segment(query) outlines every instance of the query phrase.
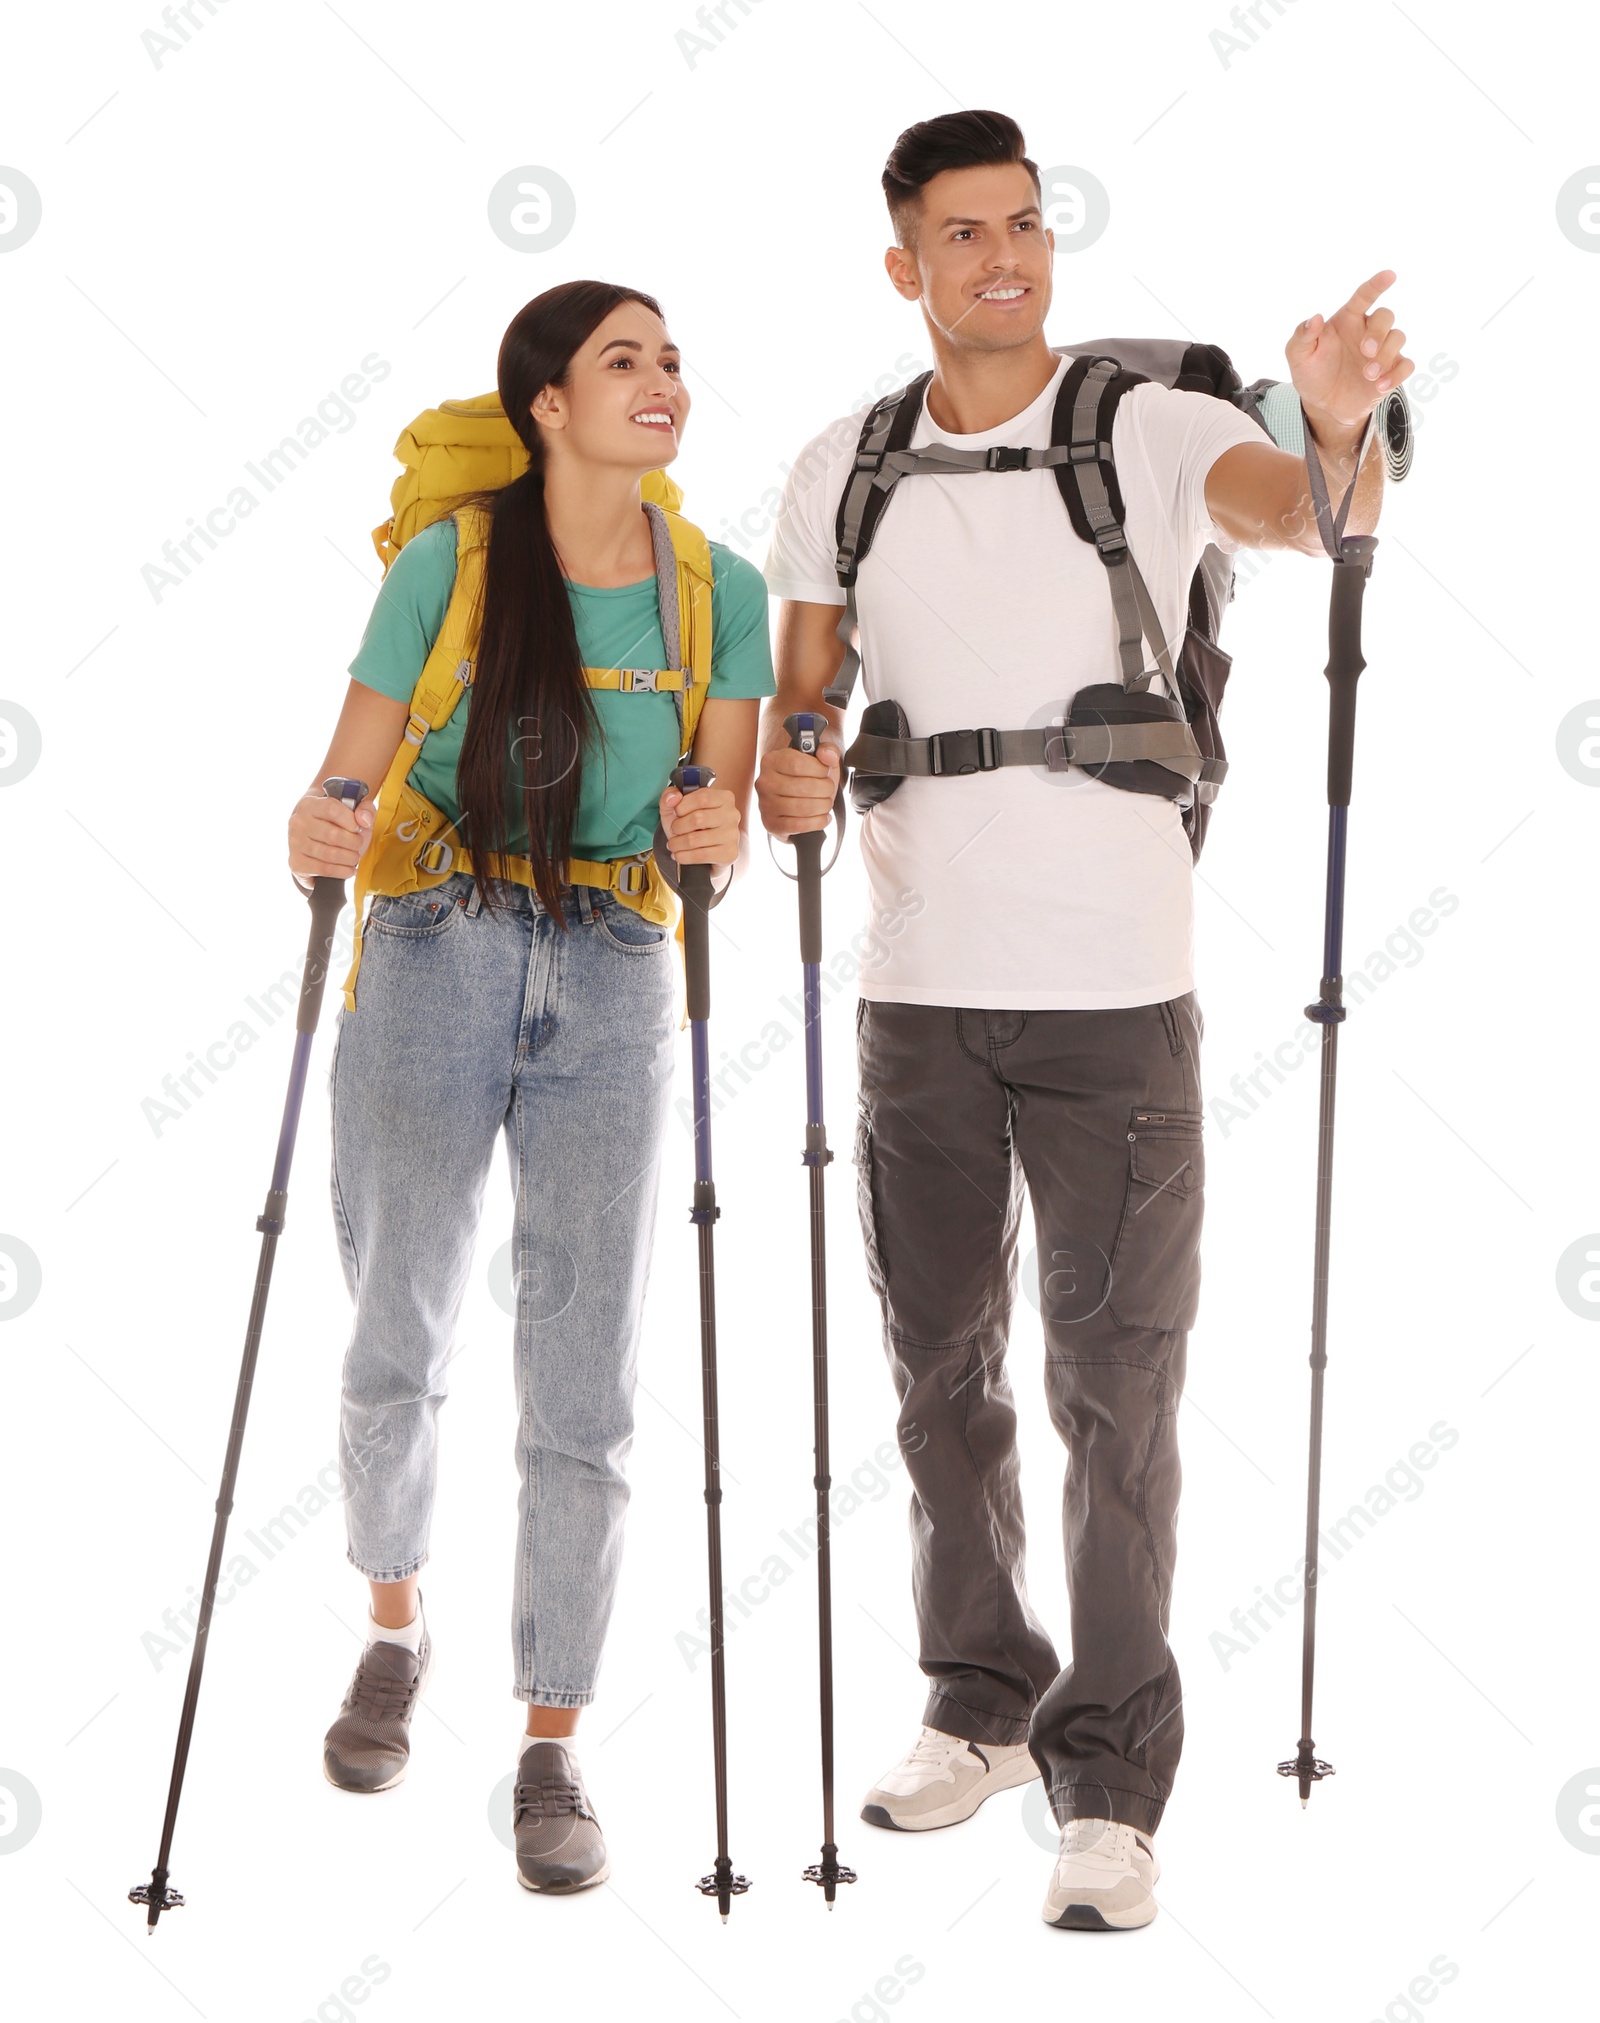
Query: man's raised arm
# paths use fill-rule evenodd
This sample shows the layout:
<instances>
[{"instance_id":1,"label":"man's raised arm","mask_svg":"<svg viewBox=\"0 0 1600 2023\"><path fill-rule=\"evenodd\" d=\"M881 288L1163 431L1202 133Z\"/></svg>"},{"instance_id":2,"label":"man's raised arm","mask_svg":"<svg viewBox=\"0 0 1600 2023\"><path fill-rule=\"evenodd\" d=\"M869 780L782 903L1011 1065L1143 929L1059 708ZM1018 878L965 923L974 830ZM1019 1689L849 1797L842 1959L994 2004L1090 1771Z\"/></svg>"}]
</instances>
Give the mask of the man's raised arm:
<instances>
[{"instance_id":1,"label":"man's raised arm","mask_svg":"<svg viewBox=\"0 0 1600 2023\"><path fill-rule=\"evenodd\" d=\"M1356 455L1373 408L1414 372L1413 362L1402 354L1406 333L1395 328L1393 310L1374 306L1396 276L1386 269L1366 281L1333 317L1311 316L1293 332L1285 353L1335 509L1356 473ZM1206 477L1206 508L1222 531L1245 547L1287 547L1318 556L1326 552L1318 528L1306 461L1264 443L1237 445L1219 456ZM1383 460L1369 454L1361 469L1344 530L1352 535L1371 532L1378 522L1383 488Z\"/></svg>"}]
</instances>

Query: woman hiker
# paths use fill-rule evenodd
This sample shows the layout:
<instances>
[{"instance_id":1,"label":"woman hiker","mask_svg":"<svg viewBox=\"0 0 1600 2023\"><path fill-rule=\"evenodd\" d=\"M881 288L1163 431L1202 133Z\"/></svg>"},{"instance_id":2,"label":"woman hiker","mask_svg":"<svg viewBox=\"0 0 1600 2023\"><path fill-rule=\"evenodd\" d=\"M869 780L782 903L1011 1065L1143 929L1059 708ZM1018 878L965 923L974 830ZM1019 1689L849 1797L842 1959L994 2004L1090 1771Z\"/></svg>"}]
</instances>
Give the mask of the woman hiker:
<instances>
[{"instance_id":1,"label":"woman hiker","mask_svg":"<svg viewBox=\"0 0 1600 2023\"><path fill-rule=\"evenodd\" d=\"M356 1315L342 1373L340 1454L350 1560L371 1583L366 1645L324 1748L325 1775L347 1791L388 1790L406 1774L411 1718L433 1660L417 1577L428 1556L440 1404L496 1135L503 1129L515 1188L518 1541L512 1626L513 1695L526 1704L513 1807L518 1876L532 1890L571 1891L604 1879L609 1862L572 1739L593 1695L619 1570L635 1371L677 1022L671 902L648 855L658 819L674 861L732 876L754 771L759 699L773 692L764 580L753 566L641 498L641 476L675 459L690 400L658 303L638 290L576 280L537 296L510 323L498 353L498 396L530 458L525 474L411 536L393 560L349 673L353 676L325 761L289 819L289 864L299 878L352 875L366 852L374 896L354 996L340 1012L331 1072L334 1217ZM423 733L408 776L407 818L438 809L455 854L423 853L440 882L383 876L386 864L415 862L414 827L374 801L402 746L422 670L469 575L484 586L454 713ZM687 745L716 784L680 795L668 778ZM319 790L329 774L372 783L354 811Z\"/></svg>"}]
</instances>

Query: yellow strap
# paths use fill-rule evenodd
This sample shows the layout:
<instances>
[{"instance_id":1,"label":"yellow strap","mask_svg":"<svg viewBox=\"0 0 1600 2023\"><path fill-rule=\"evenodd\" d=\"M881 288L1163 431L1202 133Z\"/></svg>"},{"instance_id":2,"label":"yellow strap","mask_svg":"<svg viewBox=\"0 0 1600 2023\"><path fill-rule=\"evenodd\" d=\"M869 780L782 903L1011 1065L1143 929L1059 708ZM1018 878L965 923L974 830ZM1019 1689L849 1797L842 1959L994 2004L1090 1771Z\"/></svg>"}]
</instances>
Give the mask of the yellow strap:
<instances>
[{"instance_id":1,"label":"yellow strap","mask_svg":"<svg viewBox=\"0 0 1600 2023\"><path fill-rule=\"evenodd\" d=\"M363 923L368 895L374 890L417 888L374 882L384 870L392 876L395 867L383 861L416 838L398 833L407 820L415 823L421 810L444 820L407 782L426 734L447 723L472 676L487 550L487 517L477 510L462 510L457 516L457 577L445 617L414 690L406 728L379 791L374 826L358 868L354 894L354 929L351 965L343 986L345 1009L355 1011L355 983L361 960Z\"/></svg>"},{"instance_id":2,"label":"yellow strap","mask_svg":"<svg viewBox=\"0 0 1600 2023\"><path fill-rule=\"evenodd\" d=\"M569 859L563 884L606 890L656 924L665 924L674 918L676 900L649 853L612 860ZM535 882L530 858L514 855L503 861L503 877L511 882L532 889ZM474 870L471 852L457 844L441 862L440 877Z\"/></svg>"},{"instance_id":3,"label":"yellow strap","mask_svg":"<svg viewBox=\"0 0 1600 2023\"><path fill-rule=\"evenodd\" d=\"M683 690L690 678L686 670L608 669L585 667L583 671L586 684L590 689L628 692L673 692Z\"/></svg>"},{"instance_id":4,"label":"yellow strap","mask_svg":"<svg viewBox=\"0 0 1600 2023\"><path fill-rule=\"evenodd\" d=\"M665 517L679 568L680 658L691 682L684 690L682 755L685 760L692 754L698 720L709 690L712 656L713 569L708 539L701 529L675 511L667 509Z\"/></svg>"}]
</instances>

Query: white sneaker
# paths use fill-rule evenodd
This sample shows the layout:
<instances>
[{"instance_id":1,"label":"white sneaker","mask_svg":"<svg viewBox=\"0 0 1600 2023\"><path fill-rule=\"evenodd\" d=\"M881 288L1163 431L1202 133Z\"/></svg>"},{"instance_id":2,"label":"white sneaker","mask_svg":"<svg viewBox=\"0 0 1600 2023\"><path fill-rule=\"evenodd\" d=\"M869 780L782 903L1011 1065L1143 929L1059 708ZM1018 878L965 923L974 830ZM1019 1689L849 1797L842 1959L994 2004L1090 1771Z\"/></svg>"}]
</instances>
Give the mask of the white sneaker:
<instances>
[{"instance_id":1,"label":"white sneaker","mask_svg":"<svg viewBox=\"0 0 1600 2023\"><path fill-rule=\"evenodd\" d=\"M1158 1912L1152 1889L1161 1871L1149 1835L1128 1825L1101 1819L1073 1818L1061 1830L1060 1852L1042 1910L1045 1921L1060 1928L1082 1930L1129 1929L1149 1924Z\"/></svg>"},{"instance_id":2,"label":"white sneaker","mask_svg":"<svg viewBox=\"0 0 1600 2023\"><path fill-rule=\"evenodd\" d=\"M1026 1744L973 1743L924 1725L911 1751L868 1792L860 1817L868 1823L891 1829L914 1831L941 1827L968 1819L992 1793L1021 1786L1040 1775Z\"/></svg>"}]
</instances>

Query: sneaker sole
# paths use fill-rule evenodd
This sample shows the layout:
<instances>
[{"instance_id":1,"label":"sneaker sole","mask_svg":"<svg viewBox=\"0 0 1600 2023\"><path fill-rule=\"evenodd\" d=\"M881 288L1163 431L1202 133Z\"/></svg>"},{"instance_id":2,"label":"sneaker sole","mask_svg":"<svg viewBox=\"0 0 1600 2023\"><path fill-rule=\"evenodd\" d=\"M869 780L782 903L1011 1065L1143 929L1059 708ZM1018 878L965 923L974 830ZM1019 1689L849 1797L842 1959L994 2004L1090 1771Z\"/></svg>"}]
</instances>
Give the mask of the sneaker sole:
<instances>
[{"instance_id":1,"label":"sneaker sole","mask_svg":"<svg viewBox=\"0 0 1600 2023\"><path fill-rule=\"evenodd\" d=\"M331 1775L324 1758L324 1777L334 1788L357 1795L374 1795L392 1788L404 1780L408 1763L402 1765L395 1775L381 1784L366 1785L345 1783Z\"/></svg>"},{"instance_id":2,"label":"sneaker sole","mask_svg":"<svg viewBox=\"0 0 1600 2023\"><path fill-rule=\"evenodd\" d=\"M600 1883L609 1878L610 1868L609 1858L598 1872L579 1883L544 1884L532 1882L517 1868L517 1878L520 1884L531 1893L542 1894L570 1895Z\"/></svg>"},{"instance_id":3,"label":"sneaker sole","mask_svg":"<svg viewBox=\"0 0 1600 2023\"><path fill-rule=\"evenodd\" d=\"M393 1776L382 1784L372 1785L347 1784L334 1777L328 1769L325 1754L323 1764L325 1779L337 1789L359 1795L374 1795L393 1788L404 1780L409 1766L409 1753ZM430 1635L427 1653L417 1691L418 1701L422 1697L432 1673L434 1658L434 1649Z\"/></svg>"},{"instance_id":4,"label":"sneaker sole","mask_svg":"<svg viewBox=\"0 0 1600 2023\"><path fill-rule=\"evenodd\" d=\"M1084 1931L1106 1931L1136 1929L1148 1925L1156 1916L1158 1908L1152 1898L1149 1903L1129 1913L1113 1913L1109 1918L1094 1906L1084 1903L1070 1904L1055 1918L1046 1917L1045 1922L1055 1928Z\"/></svg>"},{"instance_id":5,"label":"sneaker sole","mask_svg":"<svg viewBox=\"0 0 1600 2023\"><path fill-rule=\"evenodd\" d=\"M893 1831L927 1831L962 1822L973 1816L986 1799L1003 1790L1018 1788L1038 1778L1040 1773L1030 1757L1024 1756L1008 1769L982 1782L968 1797L915 1818L897 1819L885 1804L867 1803L861 1810L860 1817L866 1823Z\"/></svg>"}]
</instances>

